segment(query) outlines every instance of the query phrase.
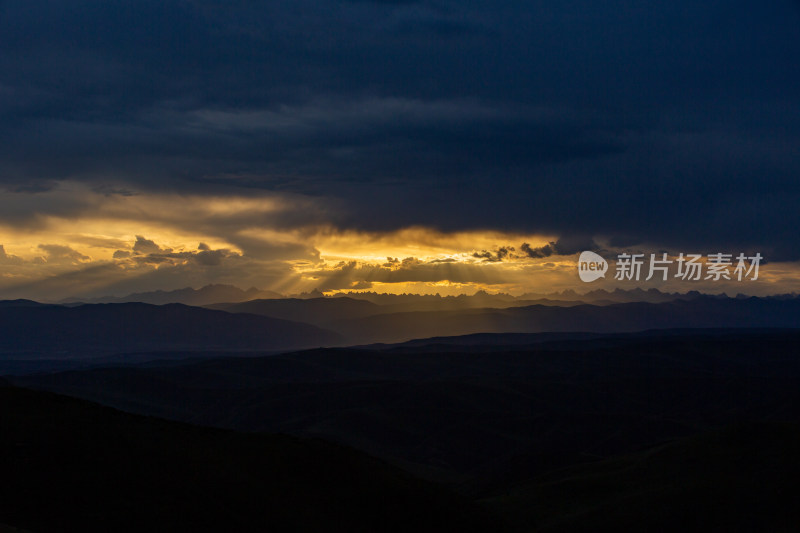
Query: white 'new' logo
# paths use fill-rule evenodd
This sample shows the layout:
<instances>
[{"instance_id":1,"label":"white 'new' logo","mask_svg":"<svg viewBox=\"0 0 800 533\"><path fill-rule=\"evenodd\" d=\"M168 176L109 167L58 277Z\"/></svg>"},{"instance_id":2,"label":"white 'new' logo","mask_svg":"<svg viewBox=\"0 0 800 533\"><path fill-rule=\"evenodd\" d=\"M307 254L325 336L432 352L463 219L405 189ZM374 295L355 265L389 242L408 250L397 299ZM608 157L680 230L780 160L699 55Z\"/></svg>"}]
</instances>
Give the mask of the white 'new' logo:
<instances>
[{"instance_id":1,"label":"white 'new' logo","mask_svg":"<svg viewBox=\"0 0 800 533\"><path fill-rule=\"evenodd\" d=\"M580 279L584 282L592 282L600 278L604 278L608 268L608 263L602 256L590 251L585 251L580 254L578 263L578 267Z\"/></svg>"}]
</instances>

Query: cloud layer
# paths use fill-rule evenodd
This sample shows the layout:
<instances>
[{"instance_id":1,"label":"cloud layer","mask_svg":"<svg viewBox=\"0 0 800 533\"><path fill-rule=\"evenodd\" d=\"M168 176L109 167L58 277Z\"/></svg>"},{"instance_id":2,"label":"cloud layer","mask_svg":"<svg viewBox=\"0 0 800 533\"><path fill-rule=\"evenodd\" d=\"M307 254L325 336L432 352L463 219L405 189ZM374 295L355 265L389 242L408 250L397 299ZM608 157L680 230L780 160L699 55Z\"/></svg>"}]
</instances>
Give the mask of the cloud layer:
<instances>
[{"instance_id":1,"label":"cloud layer","mask_svg":"<svg viewBox=\"0 0 800 533\"><path fill-rule=\"evenodd\" d=\"M483 263L502 263L510 253L538 261L597 245L675 250L758 250L775 262L799 260L800 192L800 74L798 70L800 10L797 2L651 2L568 0L562 2L305 0L274 3L208 0L29 0L0 0L0 224L5 230L0 263L11 265L38 255L42 269L89 266L97 261L169 263L185 259L196 266L219 267L236 261L265 263L273 281L284 278L276 262L320 262L319 236L327 233L329 247L350 233L380 240L415 227L433 234L471 233L479 242L451 250ZM371 253L338 250L330 256L348 265L365 255L418 256L396 243ZM515 237L479 243L488 231ZM107 229L79 227L76 221L90 219Z\"/></svg>"}]
</instances>

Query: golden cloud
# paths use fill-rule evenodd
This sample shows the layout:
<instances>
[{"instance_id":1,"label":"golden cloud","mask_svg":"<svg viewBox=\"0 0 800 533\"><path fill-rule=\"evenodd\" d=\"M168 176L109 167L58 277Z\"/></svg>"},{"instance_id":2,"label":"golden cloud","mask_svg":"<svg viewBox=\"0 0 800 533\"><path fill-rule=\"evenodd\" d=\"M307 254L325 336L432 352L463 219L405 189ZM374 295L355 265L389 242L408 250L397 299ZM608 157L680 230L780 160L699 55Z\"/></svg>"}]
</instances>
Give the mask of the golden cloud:
<instances>
[{"instance_id":1,"label":"golden cloud","mask_svg":"<svg viewBox=\"0 0 800 533\"><path fill-rule=\"evenodd\" d=\"M368 231L338 228L328 221L326 207L312 199L282 194L225 197L160 193L113 193L67 185L36 194L7 192L0 196L0 291L4 297L27 297L51 300L73 296L88 296L202 285L215 282L294 293L316 289L331 292L370 289L385 292L416 292L453 294L481 289L514 293L543 292L573 288L590 290L604 285L581 286L575 274L576 258L557 246L558 236L483 230L448 232L420 226L387 231ZM764 269L761 284L751 286L716 284L717 291L786 292L800 289L799 265L785 263ZM705 289L671 281L658 287L669 290Z\"/></svg>"}]
</instances>

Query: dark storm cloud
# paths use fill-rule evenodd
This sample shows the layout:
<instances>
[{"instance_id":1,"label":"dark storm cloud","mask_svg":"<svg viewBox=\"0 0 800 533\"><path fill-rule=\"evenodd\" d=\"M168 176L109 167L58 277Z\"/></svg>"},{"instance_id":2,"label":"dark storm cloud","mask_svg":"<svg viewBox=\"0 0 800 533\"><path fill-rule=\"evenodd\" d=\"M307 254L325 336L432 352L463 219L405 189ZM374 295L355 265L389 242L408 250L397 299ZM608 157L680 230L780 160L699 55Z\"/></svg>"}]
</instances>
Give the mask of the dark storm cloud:
<instances>
[{"instance_id":1,"label":"dark storm cloud","mask_svg":"<svg viewBox=\"0 0 800 533\"><path fill-rule=\"evenodd\" d=\"M152 254L157 253L162 251L161 247L156 244L153 240L147 239L141 235L137 235L136 240L133 246L134 252L138 254Z\"/></svg>"},{"instance_id":2,"label":"dark storm cloud","mask_svg":"<svg viewBox=\"0 0 800 533\"><path fill-rule=\"evenodd\" d=\"M225 194L251 188L309 194L342 205L333 224L376 230L423 224L445 230L489 228L550 233L588 244L593 236L632 246L653 243L675 251L761 251L773 260L800 258L798 202L800 198L800 71L795 67L800 47L798 2L654 2L567 0L560 2L481 1L469 2L299 0L292 2L138 0L0 1L0 181L7 189L37 193L62 180L82 180L98 188ZM22 207L15 219L20 223L36 223ZM57 211L59 206L39 206L38 211Z\"/></svg>"},{"instance_id":3,"label":"dark storm cloud","mask_svg":"<svg viewBox=\"0 0 800 533\"><path fill-rule=\"evenodd\" d=\"M473 252L472 257L484 260L490 262L500 262L507 258L511 253L515 251L515 247L503 246L493 252L491 251L483 250L479 252Z\"/></svg>"},{"instance_id":4,"label":"dark storm cloud","mask_svg":"<svg viewBox=\"0 0 800 533\"><path fill-rule=\"evenodd\" d=\"M90 257L84 255L68 246L53 244L41 244L37 247L46 254L45 261L49 263L61 263L78 264L89 261Z\"/></svg>"},{"instance_id":5,"label":"dark storm cloud","mask_svg":"<svg viewBox=\"0 0 800 533\"><path fill-rule=\"evenodd\" d=\"M527 243L523 243L520 247L520 251L532 258L542 258L549 257L555 253L555 244L556 243L552 242L540 247L532 247Z\"/></svg>"},{"instance_id":6,"label":"dark storm cloud","mask_svg":"<svg viewBox=\"0 0 800 533\"><path fill-rule=\"evenodd\" d=\"M535 259L549 257L553 255L570 255L586 251L600 251L600 246L589 237L580 235L571 235L539 247L532 247L527 243L523 243L520 247L520 252L526 256Z\"/></svg>"},{"instance_id":7,"label":"dark storm cloud","mask_svg":"<svg viewBox=\"0 0 800 533\"><path fill-rule=\"evenodd\" d=\"M212 249L206 243L199 243L197 251L182 251L176 252L169 248L162 247L152 240L137 234L133 249L133 254L124 250L117 250L113 255L115 259L124 259L132 257L133 261L140 264L149 264L154 265L168 263L172 264L193 263L207 267L213 267L221 265L226 258L240 258L241 254L233 252L228 249Z\"/></svg>"}]
</instances>

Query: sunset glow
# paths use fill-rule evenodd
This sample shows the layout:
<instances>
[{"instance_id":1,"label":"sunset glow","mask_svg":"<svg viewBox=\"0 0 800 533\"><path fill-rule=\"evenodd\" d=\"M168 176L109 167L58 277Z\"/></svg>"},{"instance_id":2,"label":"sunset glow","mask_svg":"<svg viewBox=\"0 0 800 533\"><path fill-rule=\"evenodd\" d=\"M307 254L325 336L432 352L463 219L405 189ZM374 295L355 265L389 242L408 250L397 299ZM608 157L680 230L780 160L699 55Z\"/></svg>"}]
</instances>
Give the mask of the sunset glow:
<instances>
[{"instance_id":1,"label":"sunset glow","mask_svg":"<svg viewBox=\"0 0 800 533\"><path fill-rule=\"evenodd\" d=\"M630 283L601 280L591 286L582 286L575 276L578 251L554 249L558 236L482 230L448 232L418 225L385 232L342 228L318 218L297 216L297 212L325 212L316 201L288 195L220 196L101 192L79 187L61 187L37 194L36 207L25 212L20 209L31 197L21 193L3 195L2 201L7 209L0 231L3 250L0 288L9 296L30 295L36 282L42 282L37 298L54 299L174 288L181 278L188 284L224 283L273 290L287 295L318 290L328 294L358 290L454 295L482 290L515 294L636 286ZM766 265L759 282L748 285L669 282L647 284L671 291L705 290L764 294L797 290L797 264L788 262Z\"/></svg>"}]
</instances>

